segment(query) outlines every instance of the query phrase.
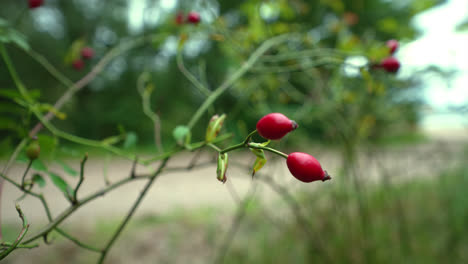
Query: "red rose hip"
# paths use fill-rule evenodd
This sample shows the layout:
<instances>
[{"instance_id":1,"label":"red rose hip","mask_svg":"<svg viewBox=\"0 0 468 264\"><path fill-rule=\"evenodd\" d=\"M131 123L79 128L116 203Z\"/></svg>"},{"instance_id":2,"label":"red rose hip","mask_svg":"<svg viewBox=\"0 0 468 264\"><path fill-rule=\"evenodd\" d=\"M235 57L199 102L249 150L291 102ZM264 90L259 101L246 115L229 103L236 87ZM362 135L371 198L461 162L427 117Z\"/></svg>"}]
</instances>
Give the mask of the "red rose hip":
<instances>
[{"instance_id":1,"label":"red rose hip","mask_svg":"<svg viewBox=\"0 0 468 264\"><path fill-rule=\"evenodd\" d=\"M33 9L39 7L43 5L44 0L29 0L28 3L30 9Z\"/></svg>"},{"instance_id":2,"label":"red rose hip","mask_svg":"<svg viewBox=\"0 0 468 264\"><path fill-rule=\"evenodd\" d=\"M94 50L90 47L85 47L81 50L81 54L82 58L87 59L91 59L94 55Z\"/></svg>"},{"instance_id":3,"label":"red rose hip","mask_svg":"<svg viewBox=\"0 0 468 264\"><path fill-rule=\"evenodd\" d=\"M299 152L295 152L288 155L287 160L287 165L289 170L294 177L299 180L303 182L311 182L319 180L325 181L331 179L327 172L323 170L319 162L312 156L306 153Z\"/></svg>"},{"instance_id":4,"label":"red rose hip","mask_svg":"<svg viewBox=\"0 0 468 264\"><path fill-rule=\"evenodd\" d=\"M288 133L294 130L298 127L297 123L284 115L280 113L270 113L261 118L257 123L256 127L257 131L262 137L267 139L274 140L280 139Z\"/></svg>"},{"instance_id":5,"label":"red rose hip","mask_svg":"<svg viewBox=\"0 0 468 264\"><path fill-rule=\"evenodd\" d=\"M380 67L381 67L386 71L391 73L395 73L398 71L400 67L400 63L396 58L392 57L387 57L380 63Z\"/></svg>"},{"instance_id":6,"label":"red rose hip","mask_svg":"<svg viewBox=\"0 0 468 264\"><path fill-rule=\"evenodd\" d=\"M390 54L394 54L397 49L398 49L399 45L398 41L393 39L386 41L386 46L389 48L390 52Z\"/></svg>"},{"instance_id":7,"label":"red rose hip","mask_svg":"<svg viewBox=\"0 0 468 264\"><path fill-rule=\"evenodd\" d=\"M84 60L78 59L72 62L72 66L75 70L80 71L84 66L84 62L82 61Z\"/></svg>"},{"instance_id":8,"label":"red rose hip","mask_svg":"<svg viewBox=\"0 0 468 264\"><path fill-rule=\"evenodd\" d=\"M184 14L182 12L178 12L175 17L175 23L178 25L180 25L184 23Z\"/></svg>"},{"instance_id":9,"label":"red rose hip","mask_svg":"<svg viewBox=\"0 0 468 264\"><path fill-rule=\"evenodd\" d=\"M200 18L200 14L196 12L192 11L193 12L189 12L187 17L187 21L190 23L194 24L198 24L199 23L201 19Z\"/></svg>"}]
</instances>

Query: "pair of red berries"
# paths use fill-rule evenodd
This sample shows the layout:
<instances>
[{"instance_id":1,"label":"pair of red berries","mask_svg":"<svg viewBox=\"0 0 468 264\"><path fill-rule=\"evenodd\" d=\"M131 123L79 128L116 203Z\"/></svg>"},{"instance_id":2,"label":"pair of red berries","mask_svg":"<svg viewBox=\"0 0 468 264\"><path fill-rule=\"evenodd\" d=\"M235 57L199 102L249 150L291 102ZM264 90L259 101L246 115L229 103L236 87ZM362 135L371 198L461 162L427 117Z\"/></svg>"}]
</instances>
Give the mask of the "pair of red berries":
<instances>
[{"instance_id":1,"label":"pair of red berries","mask_svg":"<svg viewBox=\"0 0 468 264\"><path fill-rule=\"evenodd\" d=\"M44 0L29 0L28 3L30 9L33 9L39 7L43 5Z\"/></svg>"},{"instance_id":2,"label":"pair of red berries","mask_svg":"<svg viewBox=\"0 0 468 264\"><path fill-rule=\"evenodd\" d=\"M175 22L178 25L185 24L183 23L198 24L201 20L201 18L199 13L194 11L190 11L192 12L189 12L185 20L184 15L182 12L180 12L176 15Z\"/></svg>"},{"instance_id":3,"label":"pair of red berries","mask_svg":"<svg viewBox=\"0 0 468 264\"><path fill-rule=\"evenodd\" d=\"M75 70L80 71L85 65L83 58L84 59L88 60L91 59L94 55L94 51L92 48L88 47L84 47L81 51L80 54L81 56L82 57L77 59L72 62L72 65Z\"/></svg>"},{"instance_id":4,"label":"pair of red berries","mask_svg":"<svg viewBox=\"0 0 468 264\"><path fill-rule=\"evenodd\" d=\"M384 59L375 67L382 68L386 71L391 73L395 73L399 70L400 66L400 62L395 58L392 56L398 48L399 44L397 40L392 39L386 42L386 46L390 49L389 50L391 56Z\"/></svg>"},{"instance_id":5,"label":"pair of red berries","mask_svg":"<svg viewBox=\"0 0 468 264\"><path fill-rule=\"evenodd\" d=\"M297 152L293 152L287 156L287 160L286 162L289 170L295 178L303 182L311 182L319 180L326 181L332 178L323 170L317 159L307 153ZM280 113L270 113L260 119L257 123L256 128L259 135L267 139L274 140L280 139L290 132L294 130L298 127L297 123Z\"/></svg>"}]
</instances>

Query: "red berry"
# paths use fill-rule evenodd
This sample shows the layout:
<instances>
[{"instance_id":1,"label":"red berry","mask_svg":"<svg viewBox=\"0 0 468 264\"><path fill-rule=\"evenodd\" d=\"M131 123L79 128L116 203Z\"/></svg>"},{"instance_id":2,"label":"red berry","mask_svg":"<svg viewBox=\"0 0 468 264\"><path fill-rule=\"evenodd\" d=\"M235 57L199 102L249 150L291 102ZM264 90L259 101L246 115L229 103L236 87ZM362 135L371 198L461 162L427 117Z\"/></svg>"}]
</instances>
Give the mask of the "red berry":
<instances>
[{"instance_id":1,"label":"red berry","mask_svg":"<svg viewBox=\"0 0 468 264\"><path fill-rule=\"evenodd\" d=\"M81 51L81 56L85 59L91 59L94 55L94 50L92 48L88 47L84 47Z\"/></svg>"},{"instance_id":2,"label":"red berry","mask_svg":"<svg viewBox=\"0 0 468 264\"><path fill-rule=\"evenodd\" d=\"M384 68L384 70L391 73L395 73L399 70L400 66L400 64L398 60L396 58L392 57L387 57L380 63L380 67Z\"/></svg>"},{"instance_id":3,"label":"red berry","mask_svg":"<svg viewBox=\"0 0 468 264\"><path fill-rule=\"evenodd\" d=\"M29 0L28 5L29 3L29 8L31 9L39 7L42 5L43 5L44 0Z\"/></svg>"},{"instance_id":4,"label":"red berry","mask_svg":"<svg viewBox=\"0 0 468 264\"><path fill-rule=\"evenodd\" d=\"M178 12L175 18L175 23L178 25L180 25L184 23L184 16L182 12Z\"/></svg>"},{"instance_id":5,"label":"red berry","mask_svg":"<svg viewBox=\"0 0 468 264\"><path fill-rule=\"evenodd\" d=\"M390 49L390 53L391 55L394 54L397 49L398 49L399 45L398 41L393 39L386 41L386 46Z\"/></svg>"},{"instance_id":6,"label":"red berry","mask_svg":"<svg viewBox=\"0 0 468 264\"><path fill-rule=\"evenodd\" d=\"M83 60L79 59L78 59L74 61L73 61L72 65L75 70L79 71L84 67L84 63Z\"/></svg>"},{"instance_id":7,"label":"red berry","mask_svg":"<svg viewBox=\"0 0 468 264\"><path fill-rule=\"evenodd\" d=\"M288 133L294 130L298 127L297 123L295 121L291 120L284 115L280 113L270 113L261 118L257 123L256 128L258 133L264 138L273 140L280 139Z\"/></svg>"},{"instance_id":8,"label":"red berry","mask_svg":"<svg viewBox=\"0 0 468 264\"><path fill-rule=\"evenodd\" d=\"M192 11L191 13L190 11L187 17L187 20L188 22L193 24L197 24L199 23L201 19L200 18L200 14L196 12Z\"/></svg>"},{"instance_id":9,"label":"red berry","mask_svg":"<svg viewBox=\"0 0 468 264\"><path fill-rule=\"evenodd\" d=\"M319 162L312 156L306 153L299 152L295 152L288 155L287 161L287 165L292 175L297 179L303 182L311 182L319 180L325 181L331 179L327 172L323 170Z\"/></svg>"}]
</instances>

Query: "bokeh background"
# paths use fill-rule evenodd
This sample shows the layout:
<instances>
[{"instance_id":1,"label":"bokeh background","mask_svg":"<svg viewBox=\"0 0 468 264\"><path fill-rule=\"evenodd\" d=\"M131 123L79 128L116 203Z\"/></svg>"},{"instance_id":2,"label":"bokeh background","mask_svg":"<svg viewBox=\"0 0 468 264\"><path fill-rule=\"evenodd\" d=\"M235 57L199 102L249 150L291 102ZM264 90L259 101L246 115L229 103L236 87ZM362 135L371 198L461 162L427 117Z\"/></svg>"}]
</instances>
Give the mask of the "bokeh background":
<instances>
[{"instance_id":1,"label":"bokeh background","mask_svg":"<svg viewBox=\"0 0 468 264\"><path fill-rule=\"evenodd\" d=\"M282 112L301 126L294 133L271 145L286 152L301 151L315 155L334 178L326 183L301 184L291 177L283 160L268 154L268 162L253 181L249 170L255 158L247 149L232 156L228 181L224 186L215 180L214 152L208 149L195 153L187 152L175 158L168 171L156 184L131 223L110 253L107 263L285 263L466 263L468 259L468 200L463 194L468 182L467 147L468 75L468 2L461 0L316 0L271 1L83 0L45 0L44 6L30 11L25 1L3 0L0 15L0 35L24 84L46 112L69 87L44 68L44 59L74 83L79 81L119 44L155 34L160 36L113 58L94 79L57 112L53 124L59 129L85 138L110 141L125 152L150 157L175 147L174 128L187 123L206 97L239 68L262 43L280 34L295 33L288 42L270 49L209 108L192 130L192 140L202 140L210 117L215 114L227 113L223 133L233 133L220 147L240 142L253 130L258 119L269 112ZM44 130L38 135L42 154L33 171L45 175L47 187L34 186L49 198L54 216L67 207L67 202L47 176L52 171L71 185L76 183L80 157L90 153L82 192L90 193L115 180L128 176L133 163L105 150L75 144ZM142 188L140 183L121 188L81 209L61 226L77 236L99 248L106 242ZM19 95L5 65L0 65L0 147L2 168L20 140L26 137L37 121L18 99ZM52 246L40 242L39 248L14 251L4 263L94 263L97 254L81 248L53 232ZM8 242L15 238L19 225L13 202L22 194L4 182L1 212L3 239ZM385 44L388 39L398 39L400 46L394 55L402 64L396 75L374 67L390 54ZM35 231L48 222L37 202L27 197L20 202ZM71 65L83 46L91 47L95 54L80 71ZM19 181L25 168L25 156L22 152L7 175ZM200 24L176 23L176 15L196 11L202 18ZM182 73L185 68L208 90L199 89ZM145 92L150 109L159 121L155 132L155 124L145 111ZM21 35L14 41L5 37L10 27ZM202 166L187 170L181 168L194 161Z\"/></svg>"}]
</instances>

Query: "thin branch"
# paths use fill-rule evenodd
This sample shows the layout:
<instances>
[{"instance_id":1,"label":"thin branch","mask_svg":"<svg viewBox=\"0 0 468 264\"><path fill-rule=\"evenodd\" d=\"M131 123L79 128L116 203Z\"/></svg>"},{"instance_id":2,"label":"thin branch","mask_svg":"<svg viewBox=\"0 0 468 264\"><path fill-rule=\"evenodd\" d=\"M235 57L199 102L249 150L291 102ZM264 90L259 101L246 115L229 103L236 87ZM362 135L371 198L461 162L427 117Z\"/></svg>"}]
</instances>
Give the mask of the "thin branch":
<instances>
[{"instance_id":1,"label":"thin branch","mask_svg":"<svg viewBox=\"0 0 468 264\"><path fill-rule=\"evenodd\" d=\"M33 162L33 161L31 158L28 163L27 167L22 177L21 186L23 189L25 186L25 179L27 175L27 174L29 171Z\"/></svg>"},{"instance_id":2,"label":"thin branch","mask_svg":"<svg viewBox=\"0 0 468 264\"><path fill-rule=\"evenodd\" d=\"M27 140L25 137L17 146L5 166L2 170L2 174L6 175L7 174L9 169L22 149L26 146ZM2 176L0 179L0 240L1 240L3 236L2 227L2 222L1 209L3 193L4 178Z\"/></svg>"},{"instance_id":3,"label":"thin branch","mask_svg":"<svg viewBox=\"0 0 468 264\"><path fill-rule=\"evenodd\" d=\"M168 157L167 159L163 160L156 172L151 176L149 180L144 187L142 191L122 222L119 226L114 234L108 242L104 249L102 250L100 260L99 258L98 263L103 263L110 249L113 245L133 215L148 191L154 182L161 173L165 167L169 159Z\"/></svg>"},{"instance_id":4,"label":"thin branch","mask_svg":"<svg viewBox=\"0 0 468 264\"><path fill-rule=\"evenodd\" d=\"M84 157L80 163L80 176L79 181L74 191L73 196L72 202L75 203L78 201L77 198L77 194L80 187L84 179L84 166L88 158L88 154L86 153Z\"/></svg>"},{"instance_id":5,"label":"thin branch","mask_svg":"<svg viewBox=\"0 0 468 264\"><path fill-rule=\"evenodd\" d=\"M23 244L27 244L37 239L48 233L54 229L69 216L79 208L84 205L98 197L102 196L111 191L129 182L136 180L141 180L151 178L147 176L137 176L134 178L126 178L116 182L86 197L79 201L74 205L69 207L66 209L52 221L48 225L44 227L40 230L34 235L27 239ZM0 176L5 177L5 175L0 175Z\"/></svg>"},{"instance_id":6,"label":"thin branch","mask_svg":"<svg viewBox=\"0 0 468 264\"><path fill-rule=\"evenodd\" d=\"M65 86L67 87L71 87L75 84L63 74L55 67L42 55L38 53L31 49L27 50L25 50L28 55L29 55L48 71L49 73Z\"/></svg>"},{"instance_id":7,"label":"thin branch","mask_svg":"<svg viewBox=\"0 0 468 264\"><path fill-rule=\"evenodd\" d=\"M80 90L92 81L107 65L111 60L125 52L143 44L149 40L154 40L154 38L162 37L164 35L156 35L146 36L128 41L121 44L111 50L94 66L92 70L81 79L72 85L56 102L53 107L57 110L60 110L62 106L70 100L74 94ZM40 122L30 131L29 135L32 136L36 135L43 127L43 126ZM54 114L49 111L44 117L47 122L54 118Z\"/></svg>"},{"instance_id":8,"label":"thin branch","mask_svg":"<svg viewBox=\"0 0 468 264\"><path fill-rule=\"evenodd\" d=\"M20 244L16 245L17 250L19 248L30 249L35 248L39 246L38 244L30 245L29 245ZM7 248L12 246L14 244L12 243L6 242L2 242L1 244L0 242L0 246L2 249L3 251L3 248Z\"/></svg>"},{"instance_id":9,"label":"thin branch","mask_svg":"<svg viewBox=\"0 0 468 264\"><path fill-rule=\"evenodd\" d=\"M26 219L19 205L17 203L16 208L16 209L22 221L22 229L19 234L15 241L14 241L8 249L0 254L0 260L4 259L7 256L14 250L15 250L17 246L22 240L27 232L29 228L29 224L28 224Z\"/></svg>"},{"instance_id":10,"label":"thin branch","mask_svg":"<svg viewBox=\"0 0 468 264\"><path fill-rule=\"evenodd\" d=\"M142 103L143 111L146 116L152 120L154 127L154 138L156 147L159 153L163 151L161 136L161 121L159 115L154 112L151 108L151 104L150 101L152 92L155 87L151 84L147 85L150 80L150 76L148 72L144 72L138 77L137 84L137 89L142 99Z\"/></svg>"},{"instance_id":11,"label":"thin branch","mask_svg":"<svg viewBox=\"0 0 468 264\"><path fill-rule=\"evenodd\" d=\"M211 93L211 91L194 76L185 66L183 62L182 49L181 47L178 52L176 57L177 65L179 69L186 78L203 94L207 97L209 97Z\"/></svg>"},{"instance_id":12,"label":"thin branch","mask_svg":"<svg viewBox=\"0 0 468 264\"><path fill-rule=\"evenodd\" d=\"M236 81L246 73L265 52L273 46L277 45L290 39L292 34L285 34L270 39L266 41L258 48L254 51L246 62L242 66L220 85L217 89L213 91L210 95L198 109L189 121L187 126L192 129L206 111L216 100L220 96Z\"/></svg>"}]
</instances>

